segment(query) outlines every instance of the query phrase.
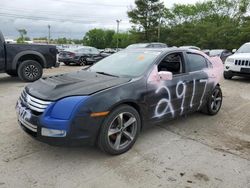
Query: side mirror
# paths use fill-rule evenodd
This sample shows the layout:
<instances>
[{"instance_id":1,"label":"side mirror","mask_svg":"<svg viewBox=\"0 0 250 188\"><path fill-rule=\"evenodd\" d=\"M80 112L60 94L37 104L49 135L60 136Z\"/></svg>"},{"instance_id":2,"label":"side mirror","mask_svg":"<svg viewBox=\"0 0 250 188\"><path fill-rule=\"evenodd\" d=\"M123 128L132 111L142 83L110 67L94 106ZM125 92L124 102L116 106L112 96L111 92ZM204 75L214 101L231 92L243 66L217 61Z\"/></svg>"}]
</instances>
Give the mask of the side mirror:
<instances>
[{"instance_id":1,"label":"side mirror","mask_svg":"<svg viewBox=\"0 0 250 188\"><path fill-rule=\"evenodd\" d=\"M172 72L166 71L160 71L158 74L160 78L160 79L168 81L166 80L172 80L173 79L173 75Z\"/></svg>"},{"instance_id":2,"label":"side mirror","mask_svg":"<svg viewBox=\"0 0 250 188\"><path fill-rule=\"evenodd\" d=\"M238 50L236 49L234 49L233 48L232 53L234 53Z\"/></svg>"}]
</instances>

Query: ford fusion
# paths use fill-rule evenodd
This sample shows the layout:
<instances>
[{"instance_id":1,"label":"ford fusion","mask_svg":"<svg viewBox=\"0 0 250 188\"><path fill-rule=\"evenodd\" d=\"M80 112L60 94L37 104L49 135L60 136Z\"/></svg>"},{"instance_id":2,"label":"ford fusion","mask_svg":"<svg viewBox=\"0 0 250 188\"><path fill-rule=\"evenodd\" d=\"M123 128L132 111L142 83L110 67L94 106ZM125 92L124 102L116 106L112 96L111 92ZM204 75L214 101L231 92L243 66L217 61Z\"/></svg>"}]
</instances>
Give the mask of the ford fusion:
<instances>
[{"instance_id":1,"label":"ford fusion","mask_svg":"<svg viewBox=\"0 0 250 188\"><path fill-rule=\"evenodd\" d=\"M62 74L43 78L25 87L17 103L16 108L19 123L23 130L37 140L53 145L77 145L85 144L98 145L100 149L110 154L120 154L129 150L135 142L141 130L146 127L160 121L176 118L185 114L197 111L202 111L210 115L214 115L218 113L222 104L222 92L220 88L219 81L223 74L223 65L219 57L209 57L202 52L190 49L165 48L163 49L134 49L121 51L104 59L87 69L72 73Z\"/></svg>"}]
</instances>

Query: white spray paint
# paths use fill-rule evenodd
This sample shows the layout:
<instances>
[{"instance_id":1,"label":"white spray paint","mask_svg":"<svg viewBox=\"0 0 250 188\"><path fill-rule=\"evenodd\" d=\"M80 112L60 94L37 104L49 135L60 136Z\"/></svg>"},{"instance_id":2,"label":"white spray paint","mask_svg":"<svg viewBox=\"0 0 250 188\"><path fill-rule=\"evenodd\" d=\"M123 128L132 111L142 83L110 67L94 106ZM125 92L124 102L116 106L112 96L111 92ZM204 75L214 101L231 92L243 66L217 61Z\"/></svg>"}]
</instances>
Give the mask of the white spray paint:
<instances>
[{"instance_id":1,"label":"white spray paint","mask_svg":"<svg viewBox=\"0 0 250 188\"><path fill-rule=\"evenodd\" d=\"M167 92L168 96L168 98L162 98L157 104L155 110L155 117L161 117L166 114L168 113L168 108L169 110L172 115L173 118L174 116L174 112L171 101L171 95L169 89L165 86L161 86L163 87L159 87L156 91L155 94L156 92L156 94L160 92L158 91L165 90ZM160 104L161 105L163 104L166 103L166 105L164 109L160 112L159 111Z\"/></svg>"},{"instance_id":2,"label":"white spray paint","mask_svg":"<svg viewBox=\"0 0 250 188\"><path fill-rule=\"evenodd\" d=\"M181 111L181 115L182 115L184 108L185 97L186 91L186 85L183 81L179 81L177 84L176 89L176 94L178 98L182 98ZM180 86L182 86L182 88L183 88L181 93L179 93L179 90L178 92Z\"/></svg>"},{"instance_id":3,"label":"white spray paint","mask_svg":"<svg viewBox=\"0 0 250 188\"><path fill-rule=\"evenodd\" d=\"M193 79L193 88L192 95L190 103L190 108L194 107L193 106L193 101L195 93L196 87L196 81L197 80Z\"/></svg>"}]
</instances>

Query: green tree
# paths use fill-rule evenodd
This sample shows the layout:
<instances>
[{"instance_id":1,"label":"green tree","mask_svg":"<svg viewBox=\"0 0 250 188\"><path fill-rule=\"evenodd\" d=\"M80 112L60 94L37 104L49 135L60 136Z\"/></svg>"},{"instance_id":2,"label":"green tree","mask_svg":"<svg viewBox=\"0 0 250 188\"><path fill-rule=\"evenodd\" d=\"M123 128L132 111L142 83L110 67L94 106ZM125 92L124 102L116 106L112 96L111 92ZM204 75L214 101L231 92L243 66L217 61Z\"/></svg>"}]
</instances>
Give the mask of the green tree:
<instances>
[{"instance_id":1,"label":"green tree","mask_svg":"<svg viewBox=\"0 0 250 188\"><path fill-rule=\"evenodd\" d=\"M109 47L113 47L112 44L112 40L115 33L115 31L113 30L95 29L91 29L93 30L89 30L85 35L83 39L83 43L86 45L95 47L101 49Z\"/></svg>"},{"instance_id":2,"label":"green tree","mask_svg":"<svg viewBox=\"0 0 250 188\"><path fill-rule=\"evenodd\" d=\"M136 0L135 2L136 6L135 8L131 8L131 10L127 12L128 16L130 19L130 21L133 25L132 31L135 35L139 36L140 40L145 41L153 41L157 40L157 34L159 23L164 11L164 4L158 0Z\"/></svg>"},{"instance_id":3,"label":"green tree","mask_svg":"<svg viewBox=\"0 0 250 188\"><path fill-rule=\"evenodd\" d=\"M24 29L18 29L19 35L21 36L17 39L17 43L25 43L25 38L27 34L27 31Z\"/></svg>"}]
</instances>

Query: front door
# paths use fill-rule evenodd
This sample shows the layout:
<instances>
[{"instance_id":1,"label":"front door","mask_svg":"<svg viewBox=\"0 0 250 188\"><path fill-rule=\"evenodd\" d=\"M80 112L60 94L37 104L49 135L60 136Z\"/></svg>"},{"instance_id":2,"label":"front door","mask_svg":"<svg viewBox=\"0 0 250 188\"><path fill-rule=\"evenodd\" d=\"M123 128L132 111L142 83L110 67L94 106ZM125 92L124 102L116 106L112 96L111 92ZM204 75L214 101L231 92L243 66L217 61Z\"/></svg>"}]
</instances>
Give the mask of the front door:
<instances>
[{"instance_id":1,"label":"front door","mask_svg":"<svg viewBox=\"0 0 250 188\"><path fill-rule=\"evenodd\" d=\"M158 65L155 65L154 69L151 73L148 79L147 84L147 89L146 102L148 105L148 110L151 121L158 121L162 119L169 119L185 114L189 109L189 102L191 99L190 89L193 89L189 86L192 82L192 77L186 72L184 60L182 52L176 52L167 55ZM167 71L172 72L173 76L173 80L157 80L157 76L159 71Z\"/></svg>"}]
</instances>

